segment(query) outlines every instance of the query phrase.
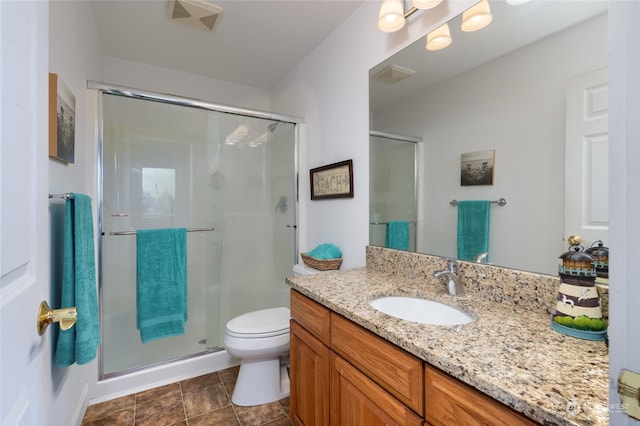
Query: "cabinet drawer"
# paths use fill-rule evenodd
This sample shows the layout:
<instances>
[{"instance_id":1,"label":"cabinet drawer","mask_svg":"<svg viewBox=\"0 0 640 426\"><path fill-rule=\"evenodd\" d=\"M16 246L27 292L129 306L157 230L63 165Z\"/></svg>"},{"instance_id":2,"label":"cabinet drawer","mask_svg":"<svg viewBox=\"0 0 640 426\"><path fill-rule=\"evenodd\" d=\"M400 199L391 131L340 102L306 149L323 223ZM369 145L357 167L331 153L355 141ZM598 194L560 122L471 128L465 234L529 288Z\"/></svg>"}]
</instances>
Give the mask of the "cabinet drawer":
<instances>
[{"instance_id":1,"label":"cabinet drawer","mask_svg":"<svg viewBox=\"0 0 640 426\"><path fill-rule=\"evenodd\" d=\"M423 419L375 383L344 359L332 352L330 356L331 364L331 425L359 425L376 426L388 425L419 426L423 425Z\"/></svg>"},{"instance_id":2,"label":"cabinet drawer","mask_svg":"<svg viewBox=\"0 0 640 426\"><path fill-rule=\"evenodd\" d=\"M323 343L328 346L330 345L330 310L318 303L303 295L297 291L292 289L291 291L290 304L291 318L303 327Z\"/></svg>"},{"instance_id":3,"label":"cabinet drawer","mask_svg":"<svg viewBox=\"0 0 640 426\"><path fill-rule=\"evenodd\" d=\"M339 315L332 312L331 317L331 348L373 380L379 385L418 414L423 415L424 392L423 365L421 360L352 322Z\"/></svg>"},{"instance_id":4,"label":"cabinet drawer","mask_svg":"<svg viewBox=\"0 0 640 426\"><path fill-rule=\"evenodd\" d=\"M426 385L425 398L426 420L434 426L447 426L455 424L474 426L501 426L538 425L536 423L507 406L483 394L475 389L444 373L431 366L425 365L425 377Z\"/></svg>"}]
</instances>

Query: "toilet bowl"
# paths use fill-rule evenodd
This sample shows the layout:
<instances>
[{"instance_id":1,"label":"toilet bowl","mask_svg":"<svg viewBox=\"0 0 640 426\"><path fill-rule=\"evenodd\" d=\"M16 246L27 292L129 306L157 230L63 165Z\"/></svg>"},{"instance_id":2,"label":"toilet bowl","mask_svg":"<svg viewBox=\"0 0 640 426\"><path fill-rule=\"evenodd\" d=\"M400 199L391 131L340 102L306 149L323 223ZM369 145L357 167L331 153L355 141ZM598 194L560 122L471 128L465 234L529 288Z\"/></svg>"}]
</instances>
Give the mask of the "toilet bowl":
<instances>
[{"instance_id":1,"label":"toilet bowl","mask_svg":"<svg viewBox=\"0 0 640 426\"><path fill-rule=\"evenodd\" d=\"M225 348L230 355L240 359L241 363L231 401L238 406L251 406L269 403L289 396L288 359L290 335L289 328L290 310L285 307L280 307L250 312L231 319L227 324L224 340Z\"/></svg>"}]
</instances>

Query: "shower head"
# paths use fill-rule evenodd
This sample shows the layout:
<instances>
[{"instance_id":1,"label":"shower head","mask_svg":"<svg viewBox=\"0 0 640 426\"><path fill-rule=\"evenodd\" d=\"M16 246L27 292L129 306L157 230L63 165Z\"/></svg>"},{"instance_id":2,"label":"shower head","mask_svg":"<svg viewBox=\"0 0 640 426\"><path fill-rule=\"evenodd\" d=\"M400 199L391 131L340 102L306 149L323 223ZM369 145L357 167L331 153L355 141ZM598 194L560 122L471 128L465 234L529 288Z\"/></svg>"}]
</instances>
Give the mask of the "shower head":
<instances>
[{"instance_id":1,"label":"shower head","mask_svg":"<svg viewBox=\"0 0 640 426\"><path fill-rule=\"evenodd\" d=\"M276 121L278 122L274 122L268 125L268 128L269 132L273 133L279 125L282 122Z\"/></svg>"}]
</instances>

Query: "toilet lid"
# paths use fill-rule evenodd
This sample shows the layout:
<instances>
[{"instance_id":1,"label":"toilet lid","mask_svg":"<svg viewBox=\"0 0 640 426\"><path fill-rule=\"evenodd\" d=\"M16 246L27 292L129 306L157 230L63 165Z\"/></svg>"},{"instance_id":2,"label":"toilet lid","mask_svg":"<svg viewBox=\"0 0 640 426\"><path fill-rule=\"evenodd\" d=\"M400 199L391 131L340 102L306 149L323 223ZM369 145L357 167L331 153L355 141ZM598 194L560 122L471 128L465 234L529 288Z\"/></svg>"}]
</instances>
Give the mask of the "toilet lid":
<instances>
[{"instance_id":1,"label":"toilet lid","mask_svg":"<svg viewBox=\"0 0 640 426\"><path fill-rule=\"evenodd\" d=\"M226 326L226 333L232 336L243 338L268 337L289 333L290 310L285 307L279 307L251 312L238 316L229 321Z\"/></svg>"}]
</instances>

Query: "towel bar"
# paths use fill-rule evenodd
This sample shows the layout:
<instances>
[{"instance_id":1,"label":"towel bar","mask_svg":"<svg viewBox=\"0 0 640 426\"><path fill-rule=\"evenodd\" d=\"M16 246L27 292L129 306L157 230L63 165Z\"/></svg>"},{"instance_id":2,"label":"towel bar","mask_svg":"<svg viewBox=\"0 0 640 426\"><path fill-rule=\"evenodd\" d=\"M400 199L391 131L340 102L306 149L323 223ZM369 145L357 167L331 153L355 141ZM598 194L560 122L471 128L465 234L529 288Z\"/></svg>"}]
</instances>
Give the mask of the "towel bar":
<instances>
[{"instance_id":1,"label":"towel bar","mask_svg":"<svg viewBox=\"0 0 640 426\"><path fill-rule=\"evenodd\" d=\"M370 225L388 225L389 222L370 222ZM407 221L411 224L416 224L416 221Z\"/></svg>"},{"instance_id":2,"label":"towel bar","mask_svg":"<svg viewBox=\"0 0 640 426\"><path fill-rule=\"evenodd\" d=\"M136 231L134 230L129 230L127 231L111 231L110 230L109 235L113 236L132 235L136 235ZM204 232L213 231L216 229L212 227L203 227L201 228L189 228L188 227L187 232Z\"/></svg>"},{"instance_id":3,"label":"towel bar","mask_svg":"<svg viewBox=\"0 0 640 426\"><path fill-rule=\"evenodd\" d=\"M73 196L69 193L65 193L61 194L50 194L49 193L48 198L56 198L67 199L71 199L72 197Z\"/></svg>"},{"instance_id":4,"label":"towel bar","mask_svg":"<svg viewBox=\"0 0 640 426\"><path fill-rule=\"evenodd\" d=\"M501 199L489 201L491 202L490 203L498 204L499 206L503 206L507 204L507 202L505 198L499 198ZM458 200L454 199L455 200L451 200L449 204L452 206L457 206L458 202Z\"/></svg>"}]
</instances>

